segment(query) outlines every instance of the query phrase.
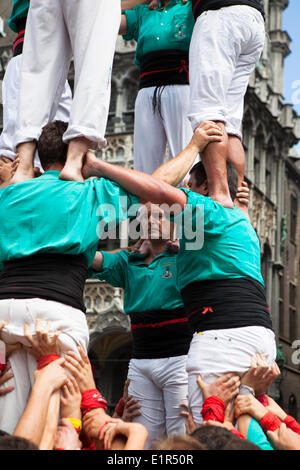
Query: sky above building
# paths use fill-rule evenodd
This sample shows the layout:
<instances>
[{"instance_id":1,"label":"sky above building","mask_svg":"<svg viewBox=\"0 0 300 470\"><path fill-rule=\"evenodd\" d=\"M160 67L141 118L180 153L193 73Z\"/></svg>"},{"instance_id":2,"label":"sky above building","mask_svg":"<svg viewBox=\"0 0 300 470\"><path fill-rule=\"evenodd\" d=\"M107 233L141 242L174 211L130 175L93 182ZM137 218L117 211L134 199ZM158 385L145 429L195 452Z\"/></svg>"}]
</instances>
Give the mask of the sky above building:
<instances>
[{"instance_id":1,"label":"sky above building","mask_svg":"<svg viewBox=\"0 0 300 470\"><path fill-rule=\"evenodd\" d=\"M300 13L300 0L290 0L288 8L284 11L282 29L288 33L292 40L291 45L291 53L285 60L284 90L285 101L293 104L296 111L300 116L300 29L299 25ZM297 150L300 155L300 144L297 144Z\"/></svg>"}]
</instances>

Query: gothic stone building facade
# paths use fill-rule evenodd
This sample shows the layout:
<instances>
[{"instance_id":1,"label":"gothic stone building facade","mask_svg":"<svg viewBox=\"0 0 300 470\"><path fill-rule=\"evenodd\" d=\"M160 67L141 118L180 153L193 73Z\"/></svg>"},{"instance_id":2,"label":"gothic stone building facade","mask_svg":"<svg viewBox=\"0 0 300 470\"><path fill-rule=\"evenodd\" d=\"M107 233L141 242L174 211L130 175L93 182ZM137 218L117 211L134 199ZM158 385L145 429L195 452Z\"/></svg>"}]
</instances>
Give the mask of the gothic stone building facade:
<instances>
[{"instance_id":1,"label":"gothic stone building facade","mask_svg":"<svg viewBox=\"0 0 300 470\"><path fill-rule=\"evenodd\" d=\"M251 190L250 213L252 223L260 239L262 267L278 348L277 360L282 372L281 377L271 386L270 393L295 418L300 419L300 300L299 285L300 263L300 161L294 147L298 140L298 117L291 104L285 103L283 93L284 59L290 52L290 37L282 28L282 12L288 5L288 0L265 0L267 36L264 52L251 78L245 100L245 109L243 125L243 141L247 156L246 179ZM85 297L90 334L89 355L95 367L97 384L113 408L121 396L131 352L130 321L123 311L123 292L105 283L89 279L86 284ZM108 145L98 156L115 164L131 167L133 162L134 104L138 89L138 70L134 63L135 41L127 42L118 38L113 70L111 103L107 129ZM3 1L0 7L0 15L4 20L2 33L0 24L0 79L2 79L8 61L11 56L11 47L13 36L6 26L12 1ZM102 249L128 246L127 224L121 224L117 241L102 240ZM73 71L71 66L69 79L72 86Z\"/></svg>"}]
</instances>

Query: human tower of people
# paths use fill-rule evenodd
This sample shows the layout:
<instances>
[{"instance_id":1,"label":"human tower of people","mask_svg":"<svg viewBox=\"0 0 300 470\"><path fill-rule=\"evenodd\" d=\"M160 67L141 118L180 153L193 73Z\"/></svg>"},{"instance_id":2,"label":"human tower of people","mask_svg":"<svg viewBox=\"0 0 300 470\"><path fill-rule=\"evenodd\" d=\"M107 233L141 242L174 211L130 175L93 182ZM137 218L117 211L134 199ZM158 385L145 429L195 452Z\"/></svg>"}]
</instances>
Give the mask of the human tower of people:
<instances>
[{"instance_id":1,"label":"human tower of people","mask_svg":"<svg viewBox=\"0 0 300 470\"><path fill-rule=\"evenodd\" d=\"M280 373L276 361L276 344L261 271L259 241L247 213L249 190L244 180L245 159L241 130L244 97L250 77L263 50L265 34L263 1L255 0L100 0L92 3L88 0L14 0L8 26L17 34L3 83L3 131L0 138L0 208L1 226L0 249L0 328L1 332L0 421L0 448L55 449L214 449L217 441L220 449L300 449L300 425L267 395L268 388ZM133 349L123 396L111 417L106 401L97 388L87 353L89 337L83 298L84 283L90 274L124 290L124 311L130 318ZM141 74L135 108L134 139L134 170L114 165L95 157L96 151L106 146L105 133L109 108L113 60L118 34L136 42L135 62ZM126 250L102 251L99 241L106 227L114 227L128 218L138 231L138 241ZM73 57L75 73L73 97L66 77ZM167 143L171 159L163 162Z\"/></svg>"}]
</instances>

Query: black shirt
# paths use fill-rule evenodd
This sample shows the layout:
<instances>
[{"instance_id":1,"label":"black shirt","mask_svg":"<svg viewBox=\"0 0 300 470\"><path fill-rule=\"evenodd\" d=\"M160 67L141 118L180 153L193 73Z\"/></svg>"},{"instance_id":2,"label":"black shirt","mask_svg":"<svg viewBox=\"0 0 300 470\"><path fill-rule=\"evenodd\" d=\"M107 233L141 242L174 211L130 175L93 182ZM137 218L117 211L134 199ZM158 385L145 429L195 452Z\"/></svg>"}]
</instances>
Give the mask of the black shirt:
<instances>
[{"instance_id":1,"label":"black shirt","mask_svg":"<svg viewBox=\"0 0 300 470\"><path fill-rule=\"evenodd\" d=\"M191 283L181 290L185 311L189 319L189 322L193 331L201 332L206 330L236 328L252 326L261 326L267 328L272 329L272 325L270 314L265 295L265 288L257 281L250 278L237 278L235 279L228 279L204 281L196 281Z\"/></svg>"},{"instance_id":2,"label":"black shirt","mask_svg":"<svg viewBox=\"0 0 300 470\"><path fill-rule=\"evenodd\" d=\"M87 262L84 254L78 255L69 255L44 253L7 261L3 263L3 270L0 276L0 299L6 299L13 298L17 299L32 298L40 298L59 302L71 306L84 312L86 311L83 300L83 292L87 275Z\"/></svg>"}]
</instances>

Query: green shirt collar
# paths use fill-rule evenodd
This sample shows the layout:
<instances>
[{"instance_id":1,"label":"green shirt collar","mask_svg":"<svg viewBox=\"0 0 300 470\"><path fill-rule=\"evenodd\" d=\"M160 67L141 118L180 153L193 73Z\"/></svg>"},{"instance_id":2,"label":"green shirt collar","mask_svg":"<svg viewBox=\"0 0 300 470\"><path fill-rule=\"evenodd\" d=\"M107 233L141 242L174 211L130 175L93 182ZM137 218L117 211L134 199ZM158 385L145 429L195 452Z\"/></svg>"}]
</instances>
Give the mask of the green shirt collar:
<instances>
[{"instance_id":1,"label":"green shirt collar","mask_svg":"<svg viewBox=\"0 0 300 470\"><path fill-rule=\"evenodd\" d=\"M143 261L147 256L147 255L136 252L129 254L129 262L133 262L137 264L144 264L148 265L148 263L144 263ZM168 257L173 256L177 253L172 252L168 247L166 244L165 250L154 258L153 259L150 264L156 260L162 257Z\"/></svg>"}]
</instances>

